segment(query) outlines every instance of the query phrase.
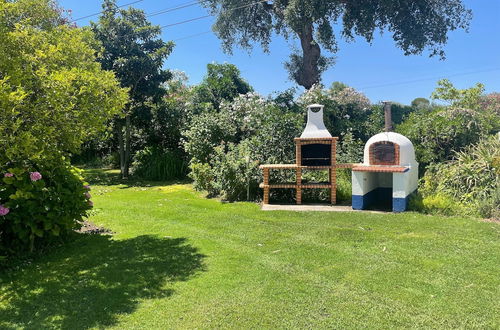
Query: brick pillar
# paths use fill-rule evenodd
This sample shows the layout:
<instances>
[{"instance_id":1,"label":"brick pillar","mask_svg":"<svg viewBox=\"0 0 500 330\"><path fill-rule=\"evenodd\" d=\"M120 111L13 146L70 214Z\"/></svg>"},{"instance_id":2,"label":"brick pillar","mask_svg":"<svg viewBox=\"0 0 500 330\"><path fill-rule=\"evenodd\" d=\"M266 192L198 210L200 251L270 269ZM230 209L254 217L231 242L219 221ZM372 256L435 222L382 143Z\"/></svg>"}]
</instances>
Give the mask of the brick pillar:
<instances>
[{"instance_id":1,"label":"brick pillar","mask_svg":"<svg viewBox=\"0 0 500 330\"><path fill-rule=\"evenodd\" d=\"M264 183L263 198L263 203L265 204L269 204L269 195L270 191L269 186L269 173L270 169L268 168L264 168L263 171L264 180L263 185Z\"/></svg>"},{"instance_id":2,"label":"brick pillar","mask_svg":"<svg viewBox=\"0 0 500 330\"><path fill-rule=\"evenodd\" d=\"M331 183L331 204L336 204L336 186L337 188L336 181L336 167L332 167L330 170L331 174L330 173Z\"/></svg>"},{"instance_id":3,"label":"brick pillar","mask_svg":"<svg viewBox=\"0 0 500 330\"><path fill-rule=\"evenodd\" d=\"M299 166L296 170L296 204L301 204L302 202L302 170Z\"/></svg>"},{"instance_id":4,"label":"brick pillar","mask_svg":"<svg viewBox=\"0 0 500 330\"><path fill-rule=\"evenodd\" d=\"M336 139L332 140L331 153L331 163L330 174L331 194L331 204L336 204L336 191L337 187L336 182L336 169L337 171L336 164L336 141L337 143Z\"/></svg>"},{"instance_id":5,"label":"brick pillar","mask_svg":"<svg viewBox=\"0 0 500 330\"><path fill-rule=\"evenodd\" d=\"M295 140L296 154L296 164L297 166L301 166L302 164L301 157L302 159L301 152L301 144L299 140Z\"/></svg>"}]
</instances>

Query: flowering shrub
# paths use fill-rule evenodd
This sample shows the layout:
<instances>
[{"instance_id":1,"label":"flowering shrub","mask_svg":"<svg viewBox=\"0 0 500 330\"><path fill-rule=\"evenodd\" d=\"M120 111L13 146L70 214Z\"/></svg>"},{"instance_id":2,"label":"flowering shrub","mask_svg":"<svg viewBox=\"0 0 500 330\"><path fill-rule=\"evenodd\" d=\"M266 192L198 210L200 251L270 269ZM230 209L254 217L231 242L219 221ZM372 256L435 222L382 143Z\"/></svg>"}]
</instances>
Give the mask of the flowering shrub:
<instances>
[{"instance_id":1,"label":"flowering shrub","mask_svg":"<svg viewBox=\"0 0 500 330\"><path fill-rule=\"evenodd\" d=\"M338 136L350 130L356 138L366 138L366 121L368 120L371 111L369 99L363 94L348 86L341 83L334 83L329 89L325 89L320 85L316 85L312 88L301 95L297 102L301 109L305 109L308 105L316 103L324 105L324 109L325 125L333 136Z\"/></svg>"},{"instance_id":2,"label":"flowering shrub","mask_svg":"<svg viewBox=\"0 0 500 330\"><path fill-rule=\"evenodd\" d=\"M21 166L5 168L0 168L3 174L0 180L0 255L3 252L8 254L25 249L33 250L37 243L55 236L61 236L78 227L80 221L92 206L89 186L85 185L78 169L66 164L61 166L51 168L40 166L35 170Z\"/></svg>"},{"instance_id":3,"label":"flowering shrub","mask_svg":"<svg viewBox=\"0 0 500 330\"><path fill-rule=\"evenodd\" d=\"M188 131L184 132L184 146L191 159L190 167L191 171L190 176L194 181L194 188L208 191L211 196L219 196L227 200L257 199L259 195L258 183L262 180L262 174L257 165L264 163L288 163L294 160L294 150L293 138L299 136L304 124L303 115L283 111L274 102L263 98L256 93L249 93L236 98L231 102L223 102L218 113L206 112L199 115L194 118ZM275 179L287 181L285 177ZM288 175L284 173L276 175Z\"/></svg>"}]
</instances>

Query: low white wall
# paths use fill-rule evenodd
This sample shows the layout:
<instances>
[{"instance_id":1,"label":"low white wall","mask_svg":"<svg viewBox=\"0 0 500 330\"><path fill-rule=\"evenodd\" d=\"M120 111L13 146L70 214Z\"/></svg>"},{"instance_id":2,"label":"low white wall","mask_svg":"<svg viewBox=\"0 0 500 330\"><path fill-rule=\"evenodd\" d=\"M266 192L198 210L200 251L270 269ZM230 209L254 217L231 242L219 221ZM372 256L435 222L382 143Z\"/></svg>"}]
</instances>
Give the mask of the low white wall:
<instances>
[{"instance_id":1,"label":"low white wall","mask_svg":"<svg viewBox=\"0 0 500 330\"><path fill-rule=\"evenodd\" d=\"M408 172L402 173L393 173L393 198L404 198L416 190L418 186L418 166L412 166Z\"/></svg>"},{"instance_id":2,"label":"low white wall","mask_svg":"<svg viewBox=\"0 0 500 330\"><path fill-rule=\"evenodd\" d=\"M377 181L375 176L373 174L375 173L366 172L352 171L352 194L361 196L371 191L377 187Z\"/></svg>"}]
</instances>

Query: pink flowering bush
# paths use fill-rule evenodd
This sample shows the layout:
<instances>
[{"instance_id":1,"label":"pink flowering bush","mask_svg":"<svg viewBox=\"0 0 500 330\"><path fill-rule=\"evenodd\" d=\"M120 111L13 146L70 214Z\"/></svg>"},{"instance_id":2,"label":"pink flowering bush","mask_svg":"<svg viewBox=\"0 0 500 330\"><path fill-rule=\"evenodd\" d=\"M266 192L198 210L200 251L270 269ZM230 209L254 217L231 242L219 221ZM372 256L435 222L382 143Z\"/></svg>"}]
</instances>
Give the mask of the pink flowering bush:
<instances>
[{"instance_id":1,"label":"pink flowering bush","mask_svg":"<svg viewBox=\"0 0 500 330\"><path fill-rule=\"evenodd\" d=\"M32 250L44 242L54 237L64 235L79 227L79 222L92 207L91 197L89 192L90 187L85 184L78 170L63 161L63 165L46 167L39 166L35 169L22 166L14 166L6 168L0 168L0 255L9 254L23 250Z\"/></svg>"},{"instance_id":2,"label":"pink flowering bush","mask_svg":"<svg viewBox=\"0 0 500 330\"><path fill-rule=\"evenodd\" d=\"M7 207L4 207L6 206L0 204L0 216L3 216L7 215L10 211L11 210Z\"/></svg>"},{"instance_id":3,"label":"pink flowering bush","mask_svg":"<svg viewBox=\"0 0 500 330\"><path fill-rule=\"evenodd\" d=\"M38 172L30 172L30 177L31 181L37 181L41 179L42 179L42 175Z\"/></svg>"}]
</instances>

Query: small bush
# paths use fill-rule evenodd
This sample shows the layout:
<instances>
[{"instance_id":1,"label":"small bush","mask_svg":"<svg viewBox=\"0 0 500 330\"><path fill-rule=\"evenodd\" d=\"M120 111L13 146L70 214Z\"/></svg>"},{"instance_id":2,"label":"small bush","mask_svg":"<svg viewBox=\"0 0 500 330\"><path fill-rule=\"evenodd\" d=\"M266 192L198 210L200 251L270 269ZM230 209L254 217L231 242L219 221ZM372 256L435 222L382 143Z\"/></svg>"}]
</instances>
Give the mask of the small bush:
<instances>
[{"instance_id":1,"label":"small bush","mask_svg":"<svg viewBox=\"0 0 500 330\"><path fill-rule=\"evenodd\" d=\"M181 153L176 151L164 151L160 149L151 147L148 147L140 151L135 154L132 166L132 171L133 175L146 180L161 181L177 179L181 179L185 177L187 173L187 163Z\"/></svg>"},{"instance_id":2,"label":"small bush","mask_svg":"<svg viewBox=\"0 0 500 330\"><path fill-rule=\"evenodd\" d=\"M257 162L250 157L250 149L251 145L248 140L238 145L230 144L227 147L223 145L216 147L214 157L211 163L213 179L211 183L213 191L217 193L222 199L231 201L240 200L247 200L254 199L258 193L258 185L261 175Z\"/></svg>"},{"instance_id":3,"label":"small bush","mask_svg":"<svg viewBox=\"0 0 500 330\"><path fill-rule=\"evenodd\" d=\"M85 185L79 170L67 164L55 167L33 166L29 167L21 166L11 167L7 169L1 168L0 189L0 253L10 254L24 250L33 250L38 242L46 241L54 237L61 236L79 227L79 221L86 216L88 211L92 206L90 199L89 187Z\"/></svg>"},{"instance_id":4,"label":"small bush","mask_svg":"<svg viewBox=\"0 0 500 330\"><path fill-rule=\"evenodd\" d=\"M337 172L337 201L340 202L351 201L352 199L352 183L351 170L349 169L338 169Z\"/></svg>"},{"instance_id":5,"label":"small bush","mask_svg":"<svg viewBox=\"0 0 500 330\"><path fill-rule=\"evenodd\" d=\"M410 202L410 209L426 213L435 214L449 215L460 214L464 209L463 205L460 204L451 197L445 194L437 193L438 194L433 194L426 197L422 197L421 195L417 195L412 198Z\"/></svg>"}]
</instances>

